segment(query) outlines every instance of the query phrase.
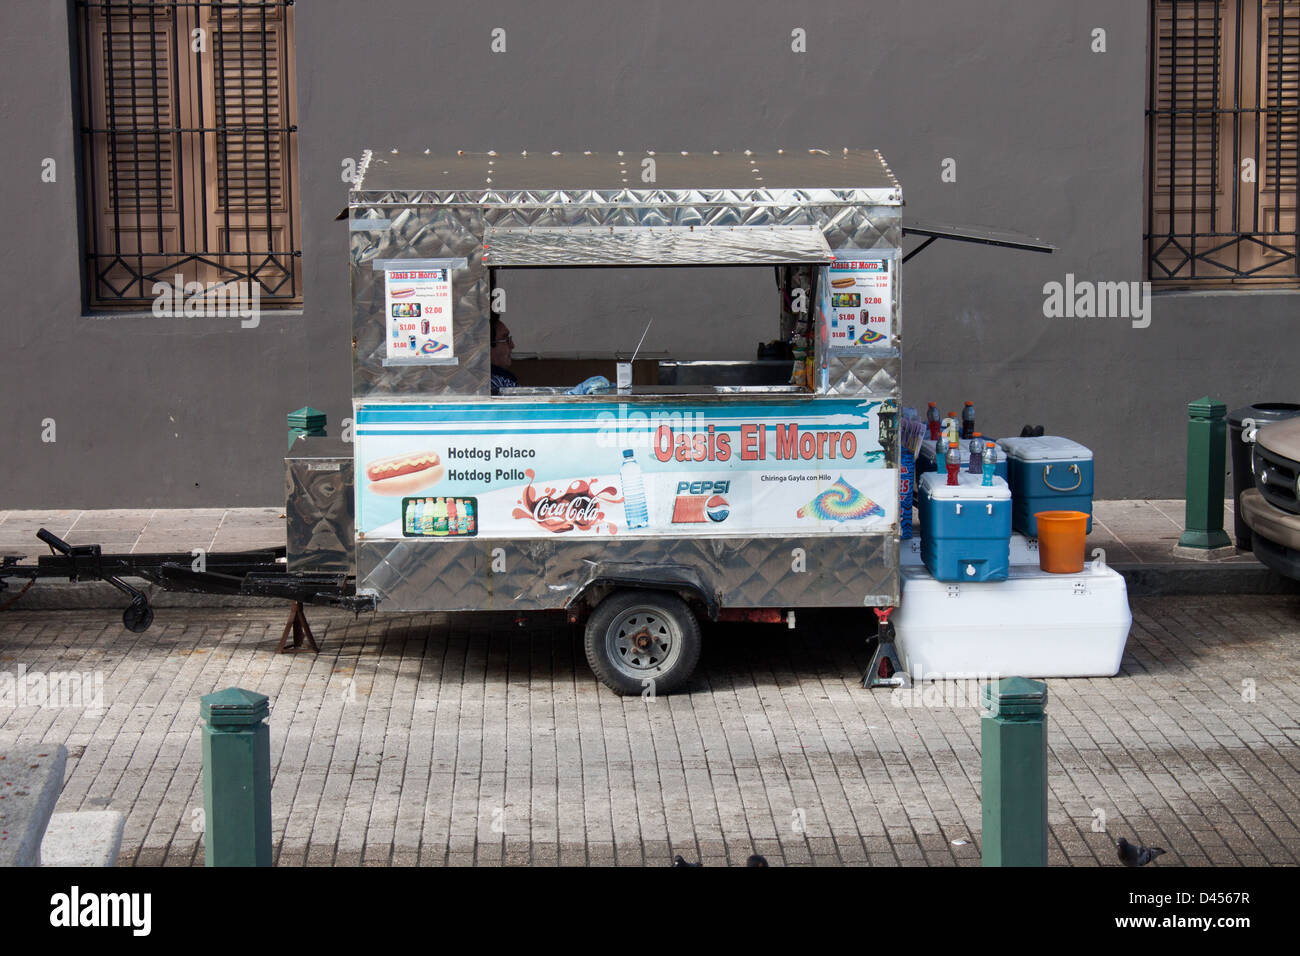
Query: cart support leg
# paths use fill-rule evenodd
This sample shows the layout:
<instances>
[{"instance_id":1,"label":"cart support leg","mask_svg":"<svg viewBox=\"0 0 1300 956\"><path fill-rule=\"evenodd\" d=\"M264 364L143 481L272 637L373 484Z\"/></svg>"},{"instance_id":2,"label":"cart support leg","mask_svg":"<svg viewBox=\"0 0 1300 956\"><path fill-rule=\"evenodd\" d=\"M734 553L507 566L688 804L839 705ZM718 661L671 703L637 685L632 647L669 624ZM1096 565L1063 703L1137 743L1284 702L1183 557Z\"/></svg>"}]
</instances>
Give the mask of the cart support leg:
<instances>
[{"instance_id":1,"label":"cart support leg","mask_svg":"<svg viewBox=\"0 0 1300 956\"><path fill-rule=\"evenodd\" d=\"M911 682L899 659L894 642L894 630L889 618L894 608L873 608L879 621L878 638L875 651L863 680L863 686L867 688L890 687L909 687Z\"/></svg>"},{"instance_id":2,"label":"cart support leg","mask_svg":"<svg viewBox=\"0 0 1300 956\"><path fill-rule=\"evenodd\" d=\"M283 631L278 648L277 653L287 653L287 643L291 633L293 637L293 648L298 649L302 648L304 637L313 652L319 653L319 648L305 616L303 604L295 600L291 606L290 614Z\"/></svg>"}]
</instances>

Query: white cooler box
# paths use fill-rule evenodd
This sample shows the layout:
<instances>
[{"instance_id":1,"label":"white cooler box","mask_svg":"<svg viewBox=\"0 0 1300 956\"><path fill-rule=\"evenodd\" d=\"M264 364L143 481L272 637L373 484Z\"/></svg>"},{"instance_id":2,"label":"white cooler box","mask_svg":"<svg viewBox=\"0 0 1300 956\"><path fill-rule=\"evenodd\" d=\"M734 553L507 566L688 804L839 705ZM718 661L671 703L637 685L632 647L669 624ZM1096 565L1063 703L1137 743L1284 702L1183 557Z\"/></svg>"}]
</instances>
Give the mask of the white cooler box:
<instances>
[{"instance_id":1,"label":"white cooler box","mask_svg":"<svg viewBox=\"0 0 1300 956\"><path fill-rule=\"evenodd\" d=\"M1132 621L1124 578L1110 567L1089 565L1079 574L1049 574L1035 566L1013 565L1006 581L951 584L936 581L923 566L903 565L901 605L893 617L898 654L912 680L996 677L1111 677L1118 672Z\"/></svg>"}]
</instances>

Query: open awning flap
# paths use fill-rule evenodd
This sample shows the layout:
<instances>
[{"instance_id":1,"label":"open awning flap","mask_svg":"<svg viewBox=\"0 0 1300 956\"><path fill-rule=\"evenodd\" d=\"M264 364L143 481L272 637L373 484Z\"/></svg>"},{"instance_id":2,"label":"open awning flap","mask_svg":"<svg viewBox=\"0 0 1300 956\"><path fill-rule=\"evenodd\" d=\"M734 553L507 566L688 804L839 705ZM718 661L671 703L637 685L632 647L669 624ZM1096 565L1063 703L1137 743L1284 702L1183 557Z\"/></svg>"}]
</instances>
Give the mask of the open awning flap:
<instances>
[{"instance_id":1,"label":"open awning flap","mask_svg":"<svg viewBox=\"0 0 1300 956\"><path fill-rule=\"evenodd\" d=\"M488 227L484 242L486 263L493 267L594 266L771 265L831 262L835 258L817 226L616 226Z\"/></svg>"},{"instance_id":2,"label":"open awning flap","mask_svg":"<svg viewBox=\"0 0 1300 956\"><path fill-rule=\"evenodd\" d=\"M1055 246L1036 237L1013 230L975 225L966 225L905 219L903 223L903 235L925 236L931 239L943 238L1031 251L1050 253L1055 250Z\"/></svg>"}]
</instances>

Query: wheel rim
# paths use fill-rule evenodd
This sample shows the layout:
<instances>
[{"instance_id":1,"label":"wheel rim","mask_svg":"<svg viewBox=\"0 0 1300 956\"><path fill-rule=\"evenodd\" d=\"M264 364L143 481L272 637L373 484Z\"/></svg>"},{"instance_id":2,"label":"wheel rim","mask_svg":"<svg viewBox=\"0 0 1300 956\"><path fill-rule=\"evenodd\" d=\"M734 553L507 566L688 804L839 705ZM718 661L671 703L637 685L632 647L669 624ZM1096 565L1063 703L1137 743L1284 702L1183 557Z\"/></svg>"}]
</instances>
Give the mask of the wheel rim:
<instances>
[{"instance_id":1,"label":"wheel rim","mask_svg":"<svg viewBox=\"0 0 1300 956\"><path fill-rule=\"evenodd\" d=\"M622 612L608 626L605 637L608 658L616 669L626 676L639 680L661 675L673 666L681 655L682 635L680 627L673 617L652 606L637 606Z\"/></svg>"}]
</instances>

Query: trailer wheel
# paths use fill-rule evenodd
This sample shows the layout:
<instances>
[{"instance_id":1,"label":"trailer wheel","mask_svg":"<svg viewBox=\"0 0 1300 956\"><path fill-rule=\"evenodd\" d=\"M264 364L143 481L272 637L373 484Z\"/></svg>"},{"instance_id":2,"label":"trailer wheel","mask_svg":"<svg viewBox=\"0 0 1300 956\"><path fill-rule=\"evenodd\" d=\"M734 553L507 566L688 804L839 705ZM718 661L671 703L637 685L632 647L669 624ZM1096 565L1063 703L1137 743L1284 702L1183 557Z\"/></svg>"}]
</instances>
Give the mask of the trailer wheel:
<instances>
[{"instance_id":1,"label":"trailer wheel","mask_svg":"<svg viewBox=\"0 0 1300 956\"><path fill-rule=\"evenodd\" d=\"M585 627L585 650L590 667L600 681L618 693L625 695L641 694L649 688L653 694L668 694L688 681L698 662L701 648L700 628L694 614L680 597L668 592L644 590L620 590L612 593L597 606Z\"/></svg>"},{"instance_id":2,"label":"trailer wheel","mask_svg":"<svg viewBox=\"0 0 1300 956\"><path fill-rule=\"evenodd\" d=\"M141 633L148 629L154 619L154 610L147 602L136 597L123 612L123 623L128 630L135 633Z\"/></svg>"}]
</instances>

